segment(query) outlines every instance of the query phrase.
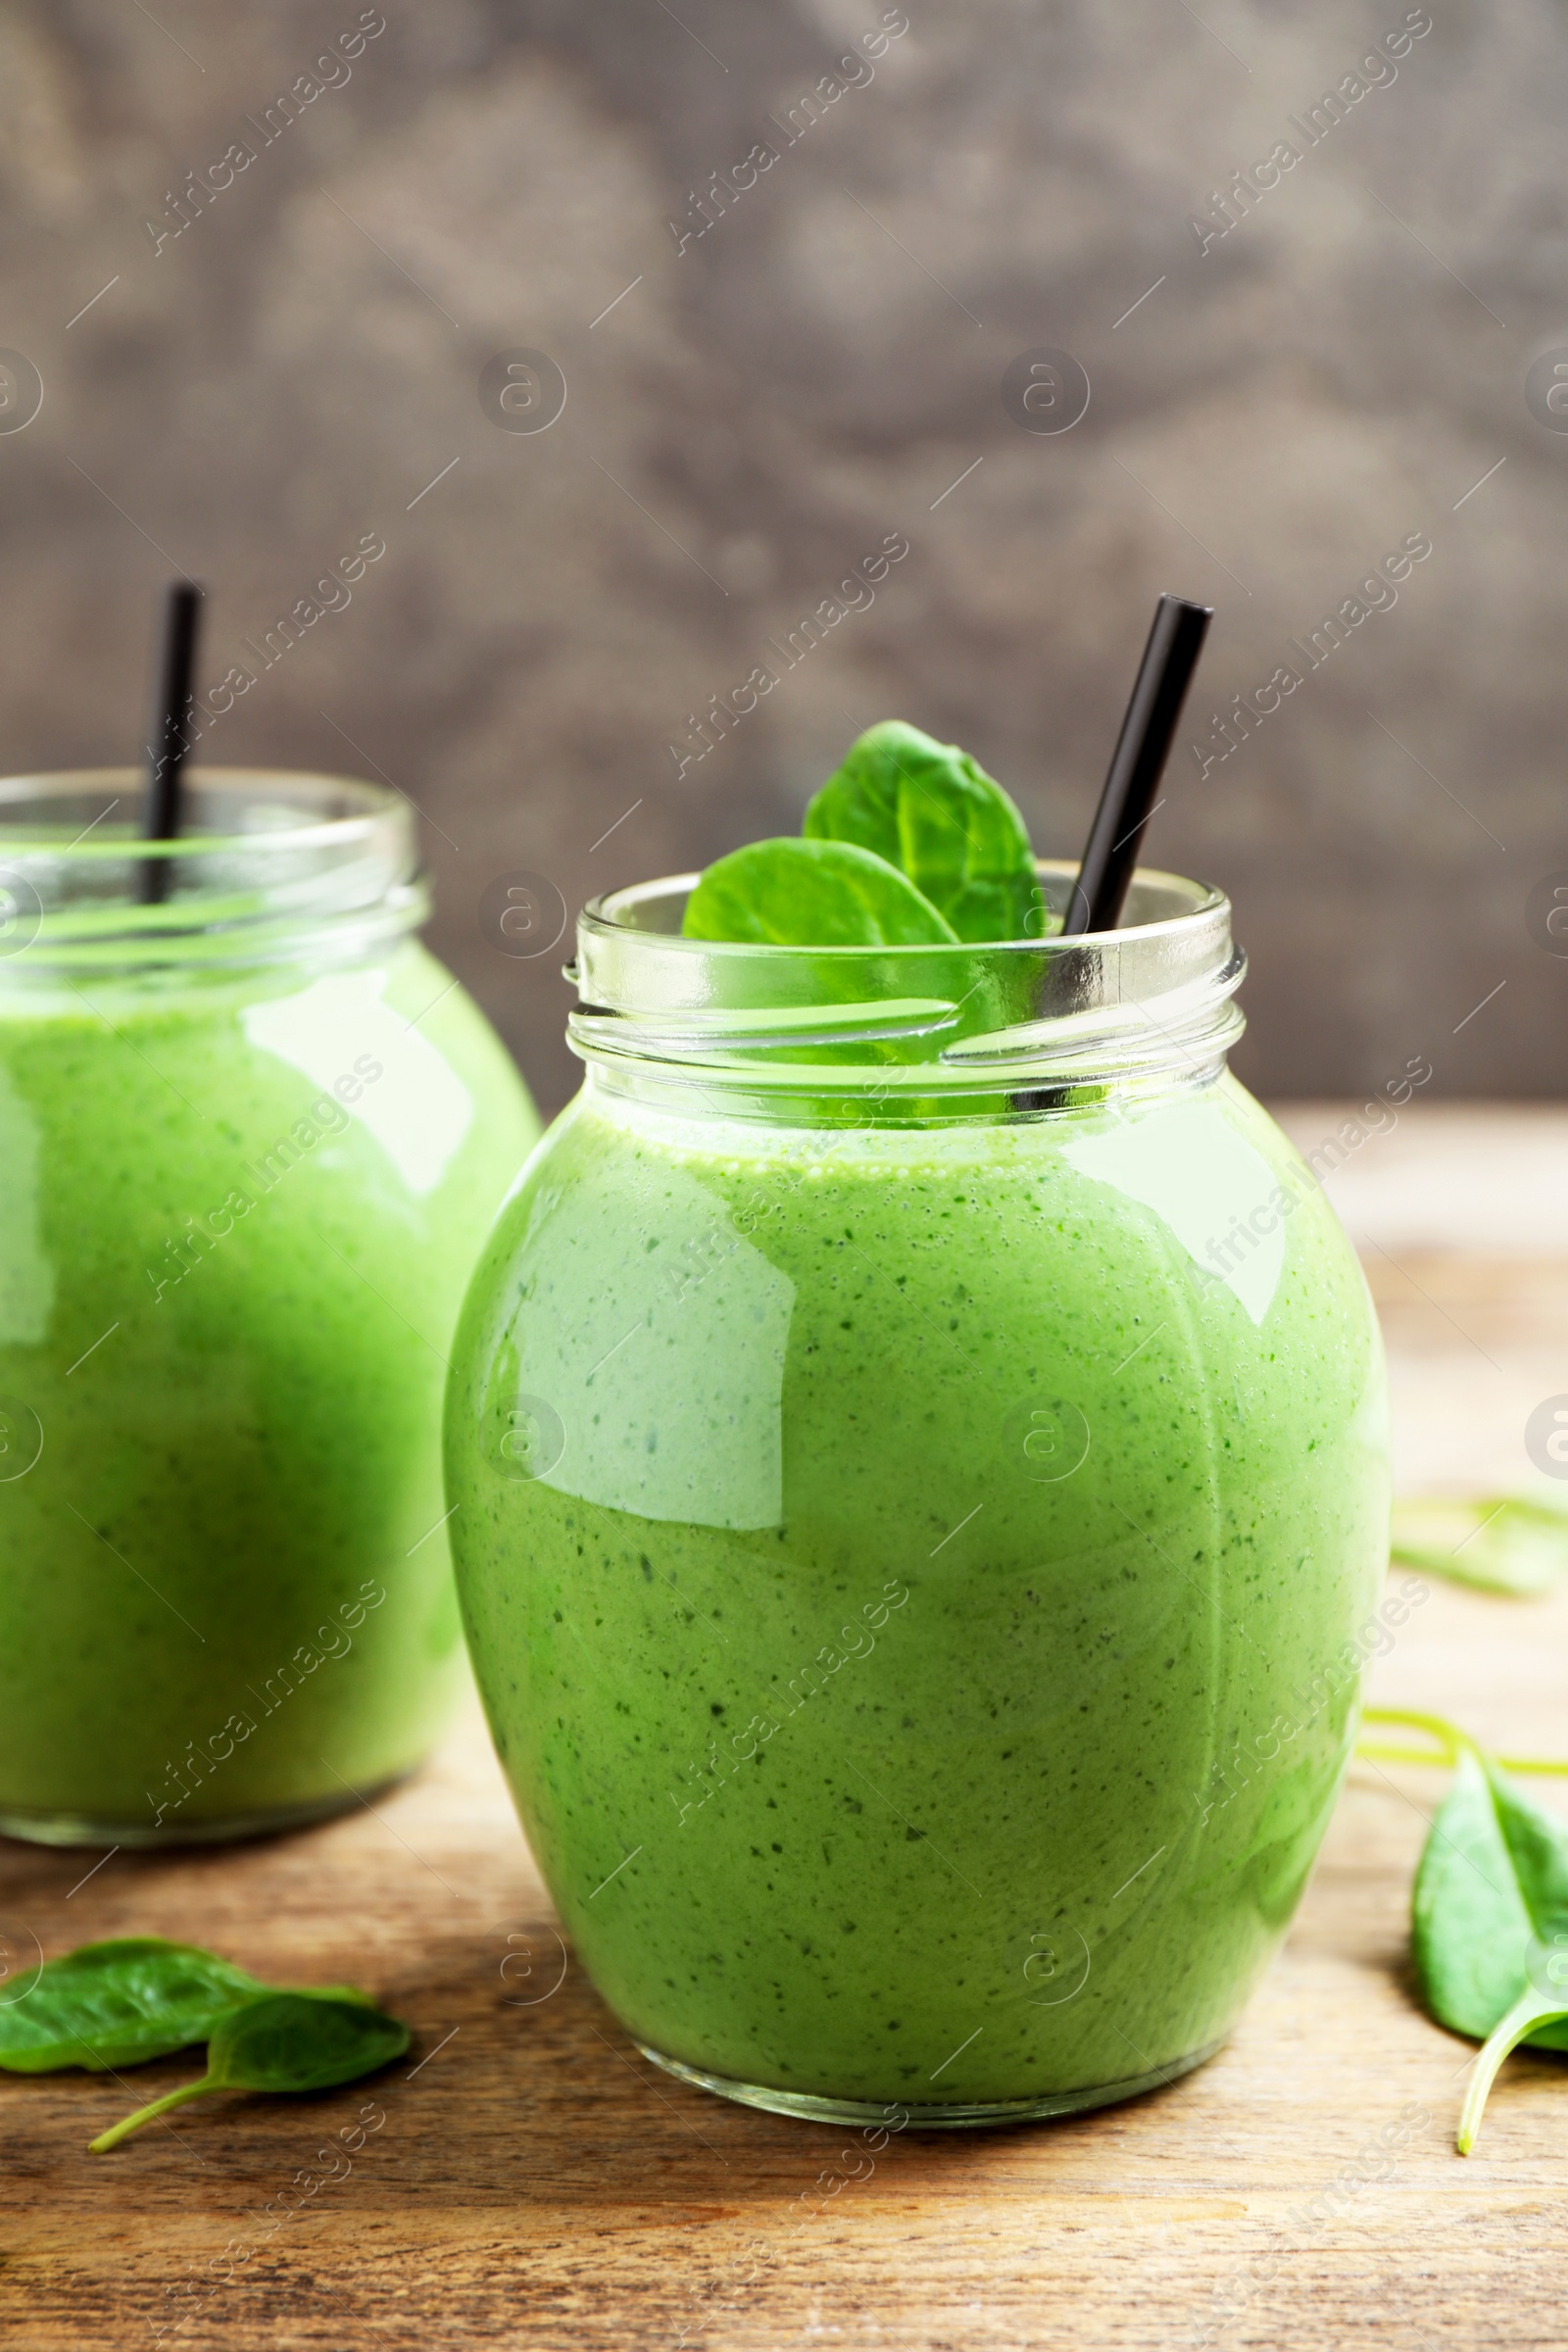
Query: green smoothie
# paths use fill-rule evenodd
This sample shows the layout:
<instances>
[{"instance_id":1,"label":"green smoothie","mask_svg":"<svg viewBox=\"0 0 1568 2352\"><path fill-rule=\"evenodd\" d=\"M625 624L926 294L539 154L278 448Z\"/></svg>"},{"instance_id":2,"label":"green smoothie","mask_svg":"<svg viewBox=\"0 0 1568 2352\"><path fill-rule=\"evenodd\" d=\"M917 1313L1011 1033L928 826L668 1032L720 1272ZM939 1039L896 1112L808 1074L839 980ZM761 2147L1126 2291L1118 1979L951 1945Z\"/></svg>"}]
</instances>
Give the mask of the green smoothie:
<instances>
[{"instance_id":1,"label":"green smoothie","mask_svg":"<svg viewBox=\"0 0 1568 2352\"><path fill-rule=\"evenodd\" d=\"M1360 1646L1385 1560L1388 1505L1381 1348L1361 1275L1342 1232L1281 1134L1232 1079L1156 1086L1021 1116L847 1131L728 1112L711 1085L643 1101L594 1072L507 1202L474 1280L455 1349L447 1427L458 1582L491 1726L532 1846L594 1983L649 2051L734 2087L914 2109L1092 2103L1197 2061L1222 2039L1298 1901L1354 1738Z\"/></svg>"},{"instance_id":2,"label":"green smoothie","mask_svg":"<svg viewBox=\"0 0 1568 2352\"><path fill-rule=\"evenodd\" d=\"M0 1826L46 1838L134 1841L218 1835L330 1811L413 1765L440 1727L464 1671L439 1479L438 1407L451 1333L474 1246L538 1127L509 1061L481 1016L420 947L405 939L364 959L326 954L234 968L36 974L34 949L0 967Z\"/></svg>"}]
</instances>

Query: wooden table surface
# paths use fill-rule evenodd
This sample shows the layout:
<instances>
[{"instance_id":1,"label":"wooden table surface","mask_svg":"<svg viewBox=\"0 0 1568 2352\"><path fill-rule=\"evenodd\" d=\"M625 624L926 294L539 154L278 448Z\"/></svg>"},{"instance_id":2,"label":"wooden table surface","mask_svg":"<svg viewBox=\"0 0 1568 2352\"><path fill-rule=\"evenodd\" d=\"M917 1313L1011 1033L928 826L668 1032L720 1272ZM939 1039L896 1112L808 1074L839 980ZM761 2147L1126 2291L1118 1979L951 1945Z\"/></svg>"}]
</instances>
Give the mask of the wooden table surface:
<instances>
[{"instance_id":1,"label":"wooden table surface","mask_svg":"<svg viewBox=\"0 0 1568 2352\"><path fill-rule=\"evenodd\" d=\"M1405 1975L1408 1884L1442 1776L1356 1766L1289 1942L1224 2053L1165 2091L1081 2119L1004 2132L895 2136L865 2176L827 2191L844 2133L731 2107L660 2077L635 2052L561 1944L477 1718L469 1718L432 1768L373 1811L247 1849L165 1858L120 1854L81 1885L95 1858L0 1842L0 1921L54 1953L88 1937L154 1932L213 1944L268 1978L365 1983L415 2025L415 2049L385 2077L306 2102L216 2100L183 2112L108 2161L87 2157L84 2141L132 2102L115 2082L73 2075L0 2082L6 2185L0 2222L0 2323L11 2347L139 2347L176 2324L181 2345L251 2347L1227 2347L1562 2346L1568 2062L1540 2054L1509 2062L1472 2160L1451 2151L1469 2047L1426 2021ZM1357 1147L1329 1185L1361 1249L1389 1331L1402 1483L1454 1490L1530 1483L1520 1433L1531 1405L1568 1387L1568 1113L1432 1107ZM1375 1675L1375 1697L1447 1712L1508 1747L1568 1751L1568 1598L1511 1604L1435 1582ZM337 2180L307 2198L291 2183L369 2098L384 2119ZM1342 1105L1293 1105L1287 1123L1307 1148L1340 1129ZM190 2073L177 2059L133 2078L139 2098Z\"/></svg>"}]
</instances>

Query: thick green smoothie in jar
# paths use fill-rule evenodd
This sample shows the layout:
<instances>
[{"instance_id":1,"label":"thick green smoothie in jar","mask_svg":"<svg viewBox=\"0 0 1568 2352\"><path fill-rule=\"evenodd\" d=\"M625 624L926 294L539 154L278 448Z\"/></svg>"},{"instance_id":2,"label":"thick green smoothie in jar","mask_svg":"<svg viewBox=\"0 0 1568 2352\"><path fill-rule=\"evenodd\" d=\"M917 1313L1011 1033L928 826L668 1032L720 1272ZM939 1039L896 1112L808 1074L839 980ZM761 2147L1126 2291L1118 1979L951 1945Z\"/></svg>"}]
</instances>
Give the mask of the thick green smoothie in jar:
<instances>
[{"instance_id":1,"label":"thick green smoothie in jar","mask_svg":"<svg viewBox=\"0 0 1568 2352\"><path fill-rule=\"evenodd\" d=\"M1362 1278L1342 1232L1281 1134L1209 1054L1129 1084L991 1097L989 1111L914 1094L844 1133L751 1070L661 1061L655 1038L636 1073L598 1065L507 1204L472 1284L454 1357L447 1448L460 1589L492 1728L533 1847L595 1984L651 2054L761 2103L831 2113L899 2101L929 2121L1089 2105L1194 2064L1223 2037L1298 1901L1354 1738L1361 1635L1388 1555L1382 1350Z\"/></svg>"},{"instance_id":2,"label":"thick green smoothie in jar","mask_svg":"<svg viewBox=\"0 0 1568 2352\"><path fill-rule=\"evenodd\" d=\"M98 902L73 904L0 967L0 1827L35 1837L138 1843L224 1835L333 1811L418 1761L462 1687L463 1647L443 1523L437 1428L449 1341L476 1242L538 1127L510 1062L482 1016L405 930L423 900L382 923L374 873L342 890L329 851L312 852L308 881L280 851L235 940L215 939L200 913L205 889L234 915L213 873L154 916L123 912L106 876ZM343 852L364 864L379 827L408 830L368 789L370 835ZM291 889L317 911L277 918ZM239 851L220 879L231 893L250 853ZM120 944L96 962L93 939L107 928ZM161 947L133 927L167 924Z\"/></svg>"}]
</instances>

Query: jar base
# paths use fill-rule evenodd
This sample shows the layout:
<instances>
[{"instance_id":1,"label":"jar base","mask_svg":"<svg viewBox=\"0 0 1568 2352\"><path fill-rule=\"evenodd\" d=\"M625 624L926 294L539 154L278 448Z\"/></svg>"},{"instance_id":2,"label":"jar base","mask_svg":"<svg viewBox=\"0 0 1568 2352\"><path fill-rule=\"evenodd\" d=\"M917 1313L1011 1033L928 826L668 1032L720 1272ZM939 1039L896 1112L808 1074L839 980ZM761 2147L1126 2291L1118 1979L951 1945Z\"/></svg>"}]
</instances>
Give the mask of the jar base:
<instances>
[{"instance_id":1,"label":"jar base","mask_svg":"<svg viewBox=\"0 0 1568 2352\"><path fill-rule=\"evenodd\" d=\"M1227 2037L1221 2036L1202 2047L1140 2075L1100 2085L1010 2100L976 2102L863 2101L750 2084L695 2069L645 2044L637 2044L643 2055L678 2081L738 2103L795 2119L851 2127L886 2127L890 2109L904 2113L907 2128L919 2130L983 2129L1060 2118L1126 2100L1162 2086L1197 2068L1216 2054Z\"/></svg>"},{"instance_id":2,"label":"jar base","mask_svg":"<svg viewBox=\"0 0 1568 2352\"><path fill-rule=\"evenodd\" d=\"M117 1847L123 1850L165 1849L233 1842L284 1833L329 1820L393 1789L418 1766L413 1766L360 1789L346 1787L328 1796L296 1804L191 1822L150 1826L144 1821L126 1823L61 1812L17 1812L0 1807L0 1835L23 1841L54 1847Z\"/></svg>"}]
</instances>

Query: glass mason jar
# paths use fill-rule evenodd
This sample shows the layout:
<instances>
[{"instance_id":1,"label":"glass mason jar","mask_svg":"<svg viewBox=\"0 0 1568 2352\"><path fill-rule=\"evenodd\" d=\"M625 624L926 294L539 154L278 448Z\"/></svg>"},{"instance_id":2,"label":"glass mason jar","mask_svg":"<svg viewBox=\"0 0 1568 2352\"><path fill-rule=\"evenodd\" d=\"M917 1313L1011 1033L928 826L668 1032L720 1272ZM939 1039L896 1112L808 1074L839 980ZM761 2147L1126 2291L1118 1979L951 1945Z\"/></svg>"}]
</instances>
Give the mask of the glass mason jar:
<instances>
[{"instance_id":1,"label":"glass mason jar","mask_svg":"<svg viewBox=\"0 0 1568 2352\"><path fill-rule=\"evenodd\" d=\"M331 1814L414 1766L439 1731L462 1682L463 1655L439 1485L439 1397L450 1338L478 1239L538 1129L520 1083L484 1018L411 935L427 911L407 803L382 788L323 776L190 769L185 831L174 843L133 842L141 784L129 770L15 778L0 785L0 1830L48 1842L147 1845L235 1837Z\"/></svg>"},{"instance_id":2,"label":"glass mason jar","mask_svg":"<svg viewBox=\"0 0 1568 2352\"><path fill-rule=\"evenodd\" d=\"M588 1077L506 1202L467 1295L448 1387L448 1496L470 1652L526 1834L591 1977L652 2060L712 2090L778 2111L837 2121L977 2124L1063 2113L1131 2095L1201 2062L1223 2039L1300 1896L1353 1742L1366 1629L1388 1551L1386 1411L1381 1343L1359 1266L1303 1162L1225 1068L1243 967L1219 892L1146 871L1118 933L1013 945L818 950L697 942L677 935L690 876L619 892L583 913L571 1038ZM1074 869L1043 862L1047 899L1061 909Z\"/></svg>"}]
</instances>

